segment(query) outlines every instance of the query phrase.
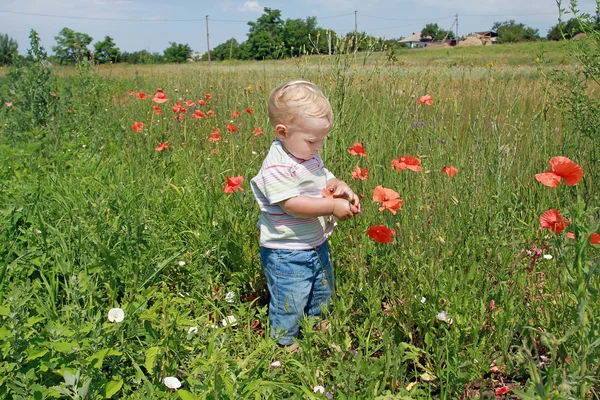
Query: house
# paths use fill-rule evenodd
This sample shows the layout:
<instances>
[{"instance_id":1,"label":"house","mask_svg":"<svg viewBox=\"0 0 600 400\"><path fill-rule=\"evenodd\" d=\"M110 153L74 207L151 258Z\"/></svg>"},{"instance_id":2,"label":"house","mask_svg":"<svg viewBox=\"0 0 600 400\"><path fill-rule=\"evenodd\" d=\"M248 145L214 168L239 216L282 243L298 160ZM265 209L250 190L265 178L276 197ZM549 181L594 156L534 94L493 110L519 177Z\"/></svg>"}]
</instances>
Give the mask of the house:
<instances>
[{"instance_id":1,"label":"house","mask_svg":"<svg viewBox=\"0 0 600 400\"><path fill-rule=\"evenodd\" d=\"M401 43L405 43L408 47L412 48L419 47L425 47L430 43L432 42L432 37L430 36L421 37L421 32L417 32L399 41Z\"/></svg>"},{"instance_id":2,"label":"house","mask_svg":"<svg viewBox=\"0 0 600 400\"><path fill-rule=\"evenodd\" d=\"M484 45L489 44L494 44L497 42L497 38L498 36L497 32L491 31L483 31L481 32L474 32L473 35L474 35L481 40Z\"/></svg>"}]
</instances>

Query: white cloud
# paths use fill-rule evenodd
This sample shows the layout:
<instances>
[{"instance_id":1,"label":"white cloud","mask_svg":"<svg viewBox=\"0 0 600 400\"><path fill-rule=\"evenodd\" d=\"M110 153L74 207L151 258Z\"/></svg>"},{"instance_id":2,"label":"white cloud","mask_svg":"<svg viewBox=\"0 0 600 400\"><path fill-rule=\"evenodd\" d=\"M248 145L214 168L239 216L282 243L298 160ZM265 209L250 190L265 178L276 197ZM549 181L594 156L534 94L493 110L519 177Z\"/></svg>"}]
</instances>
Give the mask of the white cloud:
<instances>
[{"instance_id":1,"label":"white cloud","mask_svg":"<svg viewBox=\"0 0 600 400\"><path fill-rule=\"evenodd\" d=\"M263 7L260 5L258 1L246 1L242 6L238 8L238 11L243 12L259 12L259 13L263 11Z\"/></svg>"}]
</instances>

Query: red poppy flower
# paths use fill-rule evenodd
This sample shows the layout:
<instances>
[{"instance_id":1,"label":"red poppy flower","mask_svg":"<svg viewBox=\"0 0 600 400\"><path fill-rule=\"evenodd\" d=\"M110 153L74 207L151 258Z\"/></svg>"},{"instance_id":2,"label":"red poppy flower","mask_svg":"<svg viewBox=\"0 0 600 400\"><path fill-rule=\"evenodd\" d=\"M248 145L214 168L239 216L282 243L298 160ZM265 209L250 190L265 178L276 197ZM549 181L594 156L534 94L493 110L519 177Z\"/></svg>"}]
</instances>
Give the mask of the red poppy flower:
<instances>
[{"instance_id":1,"label":"red poppy flower","mask_svg":"<svg viewBox=\"0 0 600 400\"><path fill-rule=\"evenodd\" d=\"M590 239L590 244L594 245L599 244L600 244L600 234L594 232L594 233L591 234Z\"/></svg>"},{"instance_id":2,"label":"red poppy flower","mask_svg":"<svg viewBox=\"0 0 600 400\"><path fill-rule=\"evenodd\" d=\"M365 233L377 242L382 243L387 243L395 241L393 237L396 233L396 232L382 225L376 226L371 225L369 230Z\"/></svg>"},{"instance_id":3,"label":"red poppy flower","mask_svg":"<svg viewBox=\"0 0 600 400\"><path fill-rule=\"evenodd\" d=\"M362 168L362 169L357 165L356 165L354 170L352 173L352 178L356 179L365 180L367 179L368 173L368 169L366 168Z\"/></svg>"},{"instance_id":4,"label":"red poppy flower","mask_svg":"<svg viewBox=\"0 0 600 400\"><path fill-rule=\"evenodd\" d=\"M349 153L354 156L359 155L363 157L367 155L364 147L361 143L357 142L355 142L352 146L352 147L348 149L348 153Z\"/></svg>"},{"instance_id":5,"label":"red poppy flower","mask_svg":"<svg viewBox=\"0 0 600 400\"><path fill-rule=\"evenodd\" d=\"M172 108L172 111L176 113L181 112L183 108L182 109L181 102L177 101Z\"/></svg>"},{"instance_id":6,"label":"red poppy flower","mask_svg":"<svg viewBox=\"0 0 600 400\"><path fill-rule=\"evenodd\" d=\"M206 101L202 100L199 100L198 103L200 106L206 105Z\"/></svg>"},{"instance_id":7,"label":"red poppy flower","mask_svg":"<svg viewBox=\"0 0 600 400\"><path fill-rule=\"evenodd\" d=\"M159 152L165 149L169 149L171 147L168 145L168 141L166 141L163 143L161 143L157 141L158 145L159 146L154 149L158 152Z\"/></svg>"},{"instance_id":8,"label":"red poppy flower","mask_svg":"<svg viewBox=\"0 0 600 400\"><path fill-rule=\"evenodd\" d=\"M564 230L568 225L568 220L564 218L560 215L559 211L555 209L552 209L545 212L540 218L540 223L542 228L546 228L552 230L556 234L558 234Z\"/></svg>"},{"instance_id":9,"label":"red poppy flower","mask_svg":"<svg viewBox=\"0 0 600 400\"><path fill-rule=\"evenodd\" d=\"M249 107L244 111L247 113L251 115L253 114L253 109Z\"/></svg>"},{"instance_id":10,"label":"red poppy flower","mask_svg":"<svg viewBox=\"0 0 600 400\"><path fill-rule=\"evenodd\" d=\"M208 110L206 114L210 116L215 116L215 112L211 110Z\"/></svg>"},{"instance_id":11,"label":"red poppy flower","mask_svg":"<svg viewBox=\"0 0 600 400\"><path fill-rule=\"evenodd\" d=\"M167 95L165 93L160 92L156 93L152 101L159 104L164 103L168 101Z\"/></svg>"},{"instance_id":12,"label":"red poppy flower","mask_svg":"<svg viewBox=\"0 0 600 400\"><path fill-rule=\"evenodd\" d=\"M240 116L239 112L236 110L234 110L231 115L232 117L236 118Z\"/></svg>"},{"instance_id":13,"label":"red poppy flower","mask_svg":"<svg viewBox=\"0 0 600 400\"><path fill-rule=\"evenodd\" d=\"M138 92L140 93L137 93L137 98L141 100L143 100L147 99L147 97L146 93L142 92Z\"/></svg>"},{"instance_id":14,"label":"red poppy flower","mask_svg":"<svg viewBox=\"0 0 600 400\"><path fill-rule=\"evenodd\" d=\"M379 211L383 211L387 209L395 215L397 211L402 209L403 200L399 199L399 194L391 189L387 189L380 185L375 188L373 196L373 201L382 203L382 207L379 207Z\"/></svg>"},{"instance_id":15,"label":"red poppy flower","mask_svg":"<svg viewBox=\"0 0 600 400\"><path fill-rule=\"evenodd\" d=\"M212 95L207 93L206 95L205 93L205 98L207 99L211 99L212 97Z\"/></svg>"},{"instance_id":16,"label":"red poppy flower","mask_svg":"<svg viewBox=\"0 0 600 400\"><path fill-rule=\"evenodd\" d=\"M128 91L127 94L129 95L133 95L136 93L133 91Z\"/></svg>"},{"instance_id":17,"label":"red poppy flower","mask_svg":"<svg viewBox=\"0 0 600 400\"><path fill-rule=\"evenodd\" d=\"M51 93L51 94L52 97L56 97L57 96L56 93Z\"/></svg>"},{"instance_id":18,"label":"red poppy flower","mask_svg":"<svg viewBox=\"0 0 600 400\"><path fill-rule=\"evenodd\" d=\"M213 132L209 138L208 139L209 142L216 142L221 140L221 136L220 135L218 132Z\"/></svg>"},{"instance_id":19,"label":"red poppy flower","mask_svg":"<svg viewBox=\"0 0 600 400\"><path fill-rule=\"evenodd\" d=\"M503 386L499 388L496 388L495 390L495 394L499 396L507 394L510 390L511 389L507 386Z\"/></svg>"},{"instance_id":20,"label":"red poppy flower","mask_svg":"<svg viewBox=\"0 0 600 400\"><path fill-rule=\"evenodd\" d=\"M142 122L134 122L134 124L130 127L136 132L141 133L145 124Z\"/></svg>"},{"instance_id":21,"label":"red poppy flower","mask_svg":"<svg viewBox=\"0 0 600 400\"><path fill-rule=\"evenodd\" d=\"M194 114L192 116L193 118L198 119L202 118L206 115L204 113L199 110L195 110Z\"/></svg>"},{"instance_id":22,"label":"red poppy flower","mask_svg":"<svg viewBox=\"0 0 600 400\"><path fill-rule=\"evenodd\" d=\"M163 89L162 88L158 88L155 90L159 93L163 93Z\"/></svg>"},{"instance_id":23,"label":"red poppy flower","mask_svg":"<svg viewBox=\"0 0 600 400\"><path fill-rule=\"evenodd\" d=\"M228 194L232 194L233 193L239 189L241 191L245 191L240 186L241 184L244 180L245 179L241 176L230 177L226 176L227 181L223 189L224 192Z\"/></svg>"},{"instance_id":24,"label":"red poppy flower","mask_svg":"<svg viewBox=\"0 0 600 400\"><path fill-rule=\"evenodd\" d=\"M551 166L551 170L535 175L535 179L546 186L555 187L559 186L561 178L565 180L565 183L569 186L574 186L580 181L583 175L583 169L578 165L566 157L558 156L550 158L549 162Z\"/></svg>"},{"instance_id":25,"label":"red poppy flower","mask_svg":"<svg viewBox=\"0 0 600 400\"><path fill-rule=\"evenodd\" d=\"M253 131L252 134L255 136L264 136L264 132L263 131L260 127L256 127Z\"/></svg>"},{"instance_id":26,"label":"red poppy flower","mask_svg":"<svg viewBox=\"0 0 600 400\"><path fill-rule=\"evenodd\" d=\"M325 198L334 198L334 194L335 188L332 186L328 186L322 190L322 196Z\"/></svg>"},{"instance_id":27,"label":"red poppy flower","mask_svg":"<svg viewBox=\"0 0 600 400\"><path fill-rule=\"evenodd\" d=\"M153 109L156 115L160 115L162 112L159 106L153 106Z\"/></svg>"},{"instance_id":28,"label":"red poppy flower","mask_svg":"<svg viewBox=\"0 0 600 400\"><path fill-rule=\"evenodd\" d=\"M424 95L419 98L418 103L419 105L424 104L429 105L429 106L433 105L433 100L431 96L429 95Z\"/></svg>"},{"instance_id":29,"label":"red poppy flower","mask_svg":"<svg viewBox=\"0 0 600 400\"><path fill-rule=\"evenodd\" d=\"M237 128L234 124L230 123L227 126L227 130L233 133L237 132Z\"/></svg>"},{"instance_id":30,"label":"red poppy flower","mask_svg":"<svg viewBox=\"0 0 600 400\"><path fill-rule=\"evenodd\" d=\"M417 158L410 156L400 156L399 158L391 161L392 167L394 170L398 171L402 170L407 169L417 172L422 170L422 167L418 165L422 162Z\"/></svg>"},{"instance_id":31,"label":"red poppy flower","mask_svg":"<svg viewBox=\"0 0 600 400\"><path fill-rule=\"evenodd\" d=\"M185 105L189 107L195 105L195 101L191 100L189 100L185 102Z\"/></svg>"},{"instance_id":32,"label":"red poppy flower","mask_svg":"<svg viewBox=\"0 0 600 400\"><path fill-rule=\"evenodd\" d=\"M452 166L444 166L442 169L442 171L446 173L449 178L453 177L458 171L458 169Z\"/></svg>"},{"instance_id":33,"label":"red poppy flower","mask_svg":"<svg viewBox=\"0 0 600 400\"><path fill-rule=\"evenodd\" d=\"M568 232L567 234L567 238L571 239L575 239L576 237L574 233L572 232Z\"/></svg>"}]
</instances>

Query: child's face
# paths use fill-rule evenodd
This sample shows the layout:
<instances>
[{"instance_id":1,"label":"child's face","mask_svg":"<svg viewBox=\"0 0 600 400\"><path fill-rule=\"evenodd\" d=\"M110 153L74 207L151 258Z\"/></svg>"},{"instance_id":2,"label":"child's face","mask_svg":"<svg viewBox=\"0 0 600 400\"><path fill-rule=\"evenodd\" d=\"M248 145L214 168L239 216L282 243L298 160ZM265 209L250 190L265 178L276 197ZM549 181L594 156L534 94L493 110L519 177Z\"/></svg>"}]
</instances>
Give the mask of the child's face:
<instances>
[{"instance_id":1,"label":"child's face","mask_svg":"<svg viewBox=\"0 0 600 400\"><path fill-rule=\"evenodd\" d=\"M328 135L331 128L329 119L325 117L320 118L306 117L298 120L290 124L280 124L275 127L277 135L283 145L284 149L295 157L301 159L306 160L317 154L323 148L325 139Z\"/></svg>"}]
</instances>

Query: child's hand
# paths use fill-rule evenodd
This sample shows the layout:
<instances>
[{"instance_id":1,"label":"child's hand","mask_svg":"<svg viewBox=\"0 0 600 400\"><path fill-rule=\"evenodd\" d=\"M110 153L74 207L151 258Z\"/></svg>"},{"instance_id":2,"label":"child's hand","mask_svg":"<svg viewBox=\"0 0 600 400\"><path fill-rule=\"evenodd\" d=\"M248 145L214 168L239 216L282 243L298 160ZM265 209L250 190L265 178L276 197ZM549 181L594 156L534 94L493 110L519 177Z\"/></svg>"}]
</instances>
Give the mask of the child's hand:
<instances>
[{"instance_id":1,"label":"child's hand","mask_svg":"<svg viewBox=\"0 0 600 400\"><path fill-rule=\"evenodd\" d=\"M356 195L346 183L342 181L338 181L333 192L333 198L343 198L349 200L352 206L351 211L355 214L360 213L361 210L359 197Z\"/></svg>"},{"instance_id":2,"label":"child's hand","mask_svg":"<svg viewBox=\"0 0 600 400\"><path fill-rule=\"evenodd\" d=\"M341 221L348 219L354 216L353 207L357 208L345 199L339 198L335 198L337 199L333 199L334 203L333 212L332 210L333 215Z\"/></svg>"}]
</instances>

